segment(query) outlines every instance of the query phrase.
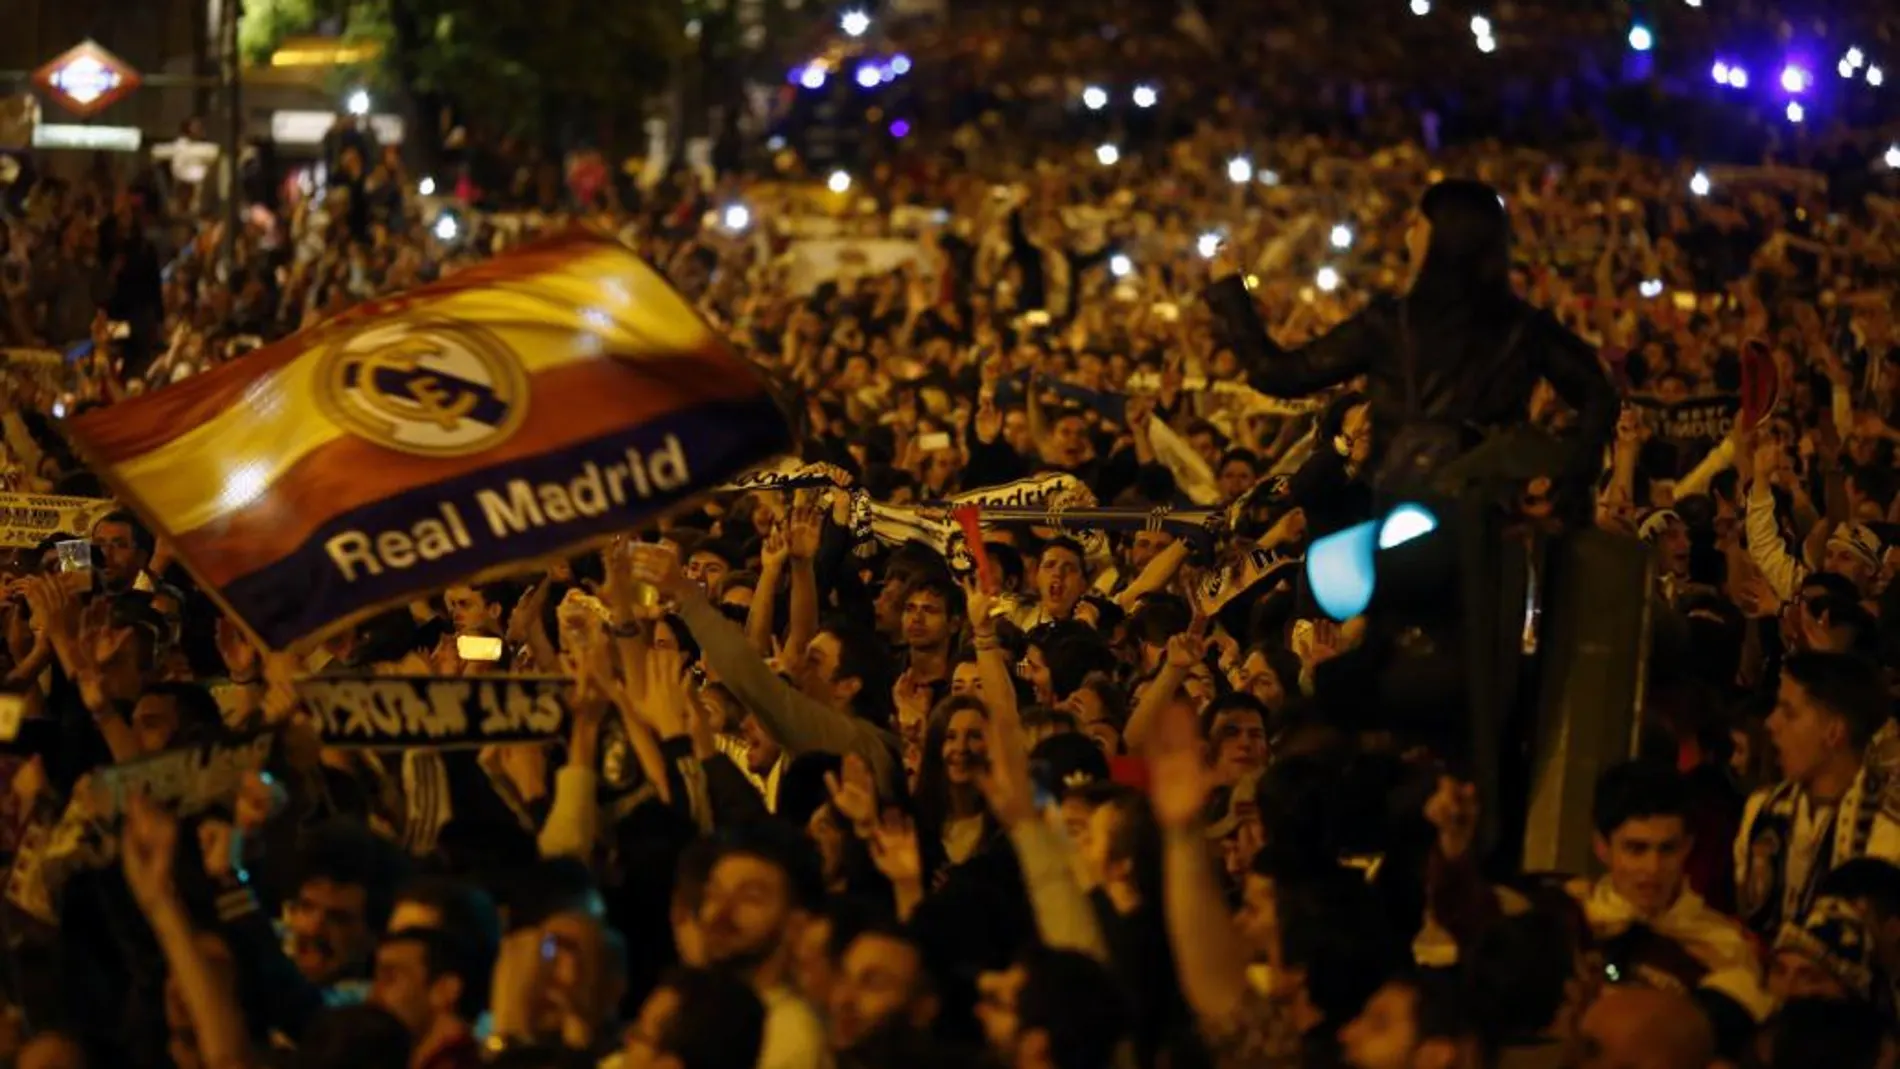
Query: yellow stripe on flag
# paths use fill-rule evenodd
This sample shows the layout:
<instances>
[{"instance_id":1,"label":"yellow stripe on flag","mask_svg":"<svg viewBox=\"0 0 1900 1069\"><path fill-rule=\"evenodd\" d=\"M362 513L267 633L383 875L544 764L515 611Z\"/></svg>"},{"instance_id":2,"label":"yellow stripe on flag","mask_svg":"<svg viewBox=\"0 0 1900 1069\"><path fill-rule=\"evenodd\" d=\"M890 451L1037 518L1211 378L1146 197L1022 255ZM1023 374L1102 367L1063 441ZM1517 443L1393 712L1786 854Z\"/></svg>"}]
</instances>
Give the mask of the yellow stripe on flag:
<instances>
[{"instance_id":1,"label":"yellow stripe on flag","mask_svg":"<svg viewBox=\"0 0 1900 1069\"><path fill-rule=\"evenodd\" d=\"M714 340L694 311L644 264L631 272L625 252L612 250L577 258L562 269L432 301L396 322L426 319L482 326L503 342L531 380L536 373L596 359L671 354L703 347ZM321 370L328 347L351 336L346 330L339 338L322 338L319 345L248 388L238 405L154 450L115 466L114 476L139 487L146 509L170 531L194 530L251 505L297 463L350 431L338 425L319 405Z\"/></svg>"}]
</instances>

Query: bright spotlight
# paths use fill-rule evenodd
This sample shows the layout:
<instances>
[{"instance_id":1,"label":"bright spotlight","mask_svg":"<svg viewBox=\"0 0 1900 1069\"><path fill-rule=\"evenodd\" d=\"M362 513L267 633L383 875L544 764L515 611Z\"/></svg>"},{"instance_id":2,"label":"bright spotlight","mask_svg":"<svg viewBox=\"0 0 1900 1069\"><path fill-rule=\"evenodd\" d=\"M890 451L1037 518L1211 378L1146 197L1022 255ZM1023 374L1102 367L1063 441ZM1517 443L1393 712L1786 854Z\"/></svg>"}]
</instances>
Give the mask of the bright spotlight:
<instances>
[{"instance_id":1,"label":"bright spotlight","mask_svg":"<svg viewBox=\"0 0 1900 1069\"><path fill-rule=\"evenodd\" d=\"M1489 54L1495 52L1496 48L1496 42L1494 38L1489 36L1481 36L1476 41L1476 46L1482 53Z\"/></svg>"},{"instance_id":2,"label":"bright spotlight","mask_svg":"<svg viewBox=\"0 0 1900 1069\"><path fill-rule=\"evenodd\" d=\"M1431 5L1430 0L1411 0L1410 7L1411 12L1417 16L1424 16L1429 14L1431 10Z\"/></svg>"},{"instance_id":3,"label":"bright spotlight","mask_svg":"<svg viewBox=\"0 0 1900 1069\"><path fill-rule=\"evenodd\" d=\"M1639 285L1639 292L1645 299L1653 299L1659 296L1663 290L1663 283L1657 279L1645 279Z\"/></svg>"},{"instance_id":4,"label":"bright spotlight","mask_svg":"<svg viewBox=\"0 0 1900 1069\"><path fill-rule=\"evenodd\" d=\"M855 38L863 36L869 29L872 21L869 15L863 11L854 9L843 13L840 18L840 28L847 36Z\"/></svg>"},{"instance_id":5,"label":"bright spotlight","mask_svg":"<svg viewBox=\"0 0 1900 1069\"><path fill-rule=\"evenodd\" d=\"M1730 67L1729 84L1734 89L1747 89L1750 80L1746 69L1738 65Z\"/></svg>"},{"instance_id":6,"label":"bright spotlight","mask_svg":"<svg viewBox=\"0 0 1900 1069\"><path fill-rule=\"evenodd\" d=\"M843 194L850 190L852 183L852 179L848 172L841 169L831 173L827 181L827 187L832 193Z\"/></svg>"},{"instance_id":7,"label":"bright spotlight","mask_svg":"<svg viewBox=\"0 0 1900 1069\"><path fill-rule=\"evenodd\" d=\"M1482 16L1473 16L1470 22L1470 29L1474 37L1482 38L1491 36L1492 32L1491 24L1488 19Z\"/></svg>"},{"instance_id":8,"label":"bright spotlight","mask_svg":"<svg viewBox=\"0 0 1900 1069\"><path fill-rule=\"evenodd\" d=\"M1350 226L1342 223L1332 227L1330 234L1330 242L1333 248L1340 250L1345 250L1351 248L1354 238L1354 233Z\"/></svg>"},{"instance_id":9,"label":"bright spotlight","mask_svg":"<svg viewBox=\"0 0 1900 1069\"><path fill-rule=\"evenodd\" d=\"M1108 105L1109 99L1107 91L1099 86L1086 86L1082 94L1082 100L1085 107L1090 111L1100 110Z\"/></svg>"},{"instance_id":10,"label":"bright spotlight","mask_svg":"<svg viewBox=\"0 0 1900 1069\"><path fill-rule=\"evenodd\" d=\"M1712 80L1718 84L1727 85L1729 81L1731 72L1727 63L1717 60L1713 66L1711 72Z\"/></svg>"},{"instance_id":11,"label":"bright spotlight","mask_svg":"<svg viewBox=\"0 0 1900 1069\"><path fill-rule=\"evenodd\" d=\"M1438 522L1435 514L1423 506L1415 503L1404 503L1393 509L1380 526L1377 541L1379 550L1388 550L1415 540L1437 530Z\"/></svg>"},{"instance_id":12,"label":"bright spotlight","mask_svg":"<svg viewBox=\"0 0 1900 1069\"><path fill-rule=\"evenodd\" d=\"M1203 232L1197 239L1197 250L1200 256L1206 259L1212 259L1217 253L1222 242L1222 237L1218 232Z\"/></svg>"},{"instance_id":13,"label":"bright spotlight","mask_svg":"<svg viewBox=\"0 0 1900 1069\"><path fill-rule=\"evenodd\" d=\"M868 89L877 86L882 80L882 73L874 64L865 64L858 67L856 74L856 81L860 87Z\"/></svg>"},{"instance_id":14,"label":"bright spotlight","mask_svg":"<svg viewBox=\"0 0 1900 1069\"><path fill-rule=\"evenodd\" d=\"M1099 163L1104 166L1112 166L1119 161L1119 150L1114 144L1105 143L1097 147L1095 154Z\"/></svg>"},{"instance_id":15,"label":"bright spotlight","mask_svg":"<svg viewBox=\"0 0 1900 1069\"><path fill-rule=\"evenodd\" d=\"M435 180L431 177L423 177L418 184L418 194L425 197L434 195L436 188Z\"/></svg>"},{"instance_id":16,"label":"bright spotlight","mask_svg":"<svg viewBox=\"0 0 1900 1069\"><path fill-rule=\"evenodd\" d=\"M1244 155L1235 157L1229 160L1226 166L1226 172L1229 180L1235 184L1244 184L1253 180L1254 169L1250 159Z\"/></svg>"},{"instance_id":17,"label":"bright spotlight","mask_svg":"<svg viewBox=\"0 0 1900 1069\"><path fill-rule=\"evenodd\" d=\"M734 204L726 207L722 214L722 223L726 230L737 232L745 230L750 224L750 213L748 208L741 204Z\"/></svg>"},{"instance_id":18,"label":"bright spotlight","mask_svg":"<svg viewBox=\"0 0 1900 1069\"><path fill-rule=\"evenodd\" d=\"M1118 253L1112 256L1109 261L1109 268L1111 275L1117 278L1125 278L1133 272L1133 265L1131 260L1127 255Z\"/></svg>"},{"instance_id":19,"label":"bright spotlight","mask_svg":"<svg viewBox=\"0 0 1900 1069\"><path fill-rule=\"evenodd\" d=\"M1805 110L1799 102L1790 101L1786 108L1786 118L1792 123L1802 123L1805 118Z\"/></svg>"},{"instance_id":20,"label":"bright spotlight","mask_svg":"<svg viewBox=\"0 0 1900 1069\"><path fill-rule=\"evenodd\" d=\"M1883 160L1890 169L1900 169L1900 144L1894 144L1887 149Z\"/></svg>"},{"instance_id":21,"label":"bright spotlight","mask_svg":"<svg viewBox=\"0 0 1900 1069\"><path fill-rule=\"evenodd\" d=\"M365 116L369 114L372 106L371 98L368 92L362 89L357 89L350 93L346 99L345 104L347 112L353 116Z\"/></svg>"},{"instance_id":22,"label":"bright spotlight","mask_svg":"<svg viewBox=\"0 0 1900 1069\"><path fill-rule=\"evenodd\" d=\"M1780 84L1783 90L1790 93L1800 93L1805 91L1809 86L1811 78L1806 70L1794 64L1786 65L1780 75Z\"/></svg>"},{"instance_id":23,"label":"bright spotlight","mask_svg":"<svg viewBox=\"0 0 1900 1069\"><path fill-rule=\"evenodd\" d=\"M1867 85L1874 87L1881 87L1884 81L1884 74L1882 70L1879 66L1869 66L1865 74Z\"/></svg>"},{"instance_id":24,"label":"bright spotlight","mask_svg":"<svg viewBox=\"0 0 1900 1069\"><path fill-rule=\"evenodd\" d=\"M908 56L900 54L893 57L890 64L890 68L893 73L899 76L907 74L912 68L912 63Z\"/></svg>"},{"instance_id":25,"label":"bright spotlight","mask_svg":"<svg viewBox=\"0 0 1900 1069\"><path fill-rule=\"evenodd\" d=\"M1321 292L1332 293L1339 287L1341 280L1339 274L1334 268L1327 266L1319 269L1315 277L1315 284Z\"/></svg>"},{"instance_id":26,"label":"bright spotlight","mask_svg":"<svg viewBox=\"0 0 1900 1069\"><path fill-rule=\"evenodd\" d=\"M1851 79L1855 76L1856 70L1854 65L1844 58L1837 63L1837 74L1844 79Z\"/></svg>"},{"instance_id":27,"label":"bright spotlight","mask_svg":"<svg viewBox=\"0 0 1900 1069\"><path fill-rule=\"evenodd\" d=\"M1631 49L1638 52L1649 52L1653 46L1654 40L1652 32L1645 26L1639 23L1631 27L1628 33L1628 42Z\"/></svg>"},{"instance_id":28,"label":"bright spotlight","mask_svg":"<svg viewBox=\"0 0 1900 1069\"><path fill-rule=\"evenodd\" d=\"M1709 194L1711 187L1711 182L1705 172L1697 171L1691 178L1689 185L1691 193L1696 196L1703 197Z\"/></svg>"},{"instance_id":29,"label":"bright spotlight","mask_svg":"<svg viewBox=\"0 0 1900 1069\"><path fill-rule=\"evenodd\" d=\"M813 90L821 88L825 85L827 78L826 71L821 67L814 64L803 69L799 78L800 83L804 88Z\"/></svg>"},{"instance_id":30,"label":"bright spotlight","mask_svg":"<svg viewBox=\"0 0 1900 1069\"><path fill-rule=\"evenodd\" d=\"M447 242L455 240L459 233L459 225L452 215L445 214L438 217L433 227L433 234L440 241Z\"/></svg>"},{"instance_id":31,"label":"bright spotlight","mask_svg":"<svg viewBox=\"0 0 1900 1069\"><path fill-rule=\"evenodd\" d=\"M1144 84L1135 87L1132 93L1132 101L1137 108L1146 109L1154 107L1158 100L1158 91L1152 86Z\"/></svg>"},{"instance_id":32,"label":"bright spotlight","mask_svg":"<svg viewBox=\"0 0 1900 1069\"><path fill-rule=\"evenodd\" d=\"M1858 68L1865 63L1864 53L1857 47L1849 47L1843 58L1843 62L1847 63L1851 68Z\"/></svg>"}]
</instances>

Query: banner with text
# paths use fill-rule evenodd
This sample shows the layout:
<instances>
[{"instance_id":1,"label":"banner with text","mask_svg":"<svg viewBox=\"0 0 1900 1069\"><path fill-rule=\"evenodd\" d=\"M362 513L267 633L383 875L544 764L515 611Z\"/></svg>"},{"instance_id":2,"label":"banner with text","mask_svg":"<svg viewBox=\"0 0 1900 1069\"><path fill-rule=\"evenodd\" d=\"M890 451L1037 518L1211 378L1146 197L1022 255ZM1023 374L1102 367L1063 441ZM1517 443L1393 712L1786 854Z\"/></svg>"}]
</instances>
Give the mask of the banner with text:
<instances>
[{"instance_id":1,"label":"banner with text","mask_svg":"<svg viewBox=\"0 0 1900 1069\"><path fill-rule=\"evenodd\" d=\"M68 496L0 493L0 548L32 548L48 537L61 533L80 538L89 538L92 525L116 507L111 500Z\"/></svg>"},{"instance_id":2,"label":"banner with text","mask_svg":"<svg viewBox=\"0 0 1900 1069\"><path fill-rule=\"evenodd\" d=\"M572 555L675 509L791 445L790 426L767 384L665 281L624 245L592 232L574 231L520 249L404 294L363 304L307 331L183 382L69 422L70 437L90 467L174 549L178 558L250 631L274 650L311 640L455 583L510 574L547 557Z\"/></svg>"},{"instance_id":3,"label":"banner with text","mask_svg":"<svg viewBox=\"0 0 1900 1069\"><path fill-rule=\"evenodd\" d=\"M567 725L567 697L574 683L565 677L474 676L470 677L315 677L297 682L297 692L317 718L325 746L374 750L430 749L439 750L471 749L496 744L539 742L561 738Z\"/></svg>"},{"instance_id":4,"label":"banner with text","mask_svg":"<svg viewBox=\"0 0 1900 1069\"><path fill-rule=\"evenodd\" d=\"M1652 433L1657 437L1673 443L1717 441L1727 437L1741 408L1739 395L1723 394L1691 398L1668 404L1640 399L1633 402Z\"/></svg>"}]
</instances>

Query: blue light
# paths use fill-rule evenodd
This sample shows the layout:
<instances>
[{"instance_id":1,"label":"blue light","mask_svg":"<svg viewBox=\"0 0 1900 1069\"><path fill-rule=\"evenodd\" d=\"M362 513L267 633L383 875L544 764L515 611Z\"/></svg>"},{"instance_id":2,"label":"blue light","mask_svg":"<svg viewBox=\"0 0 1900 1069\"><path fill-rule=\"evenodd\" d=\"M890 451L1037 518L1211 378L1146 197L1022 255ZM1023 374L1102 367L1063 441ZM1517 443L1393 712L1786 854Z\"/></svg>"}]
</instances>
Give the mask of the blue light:
<instances>
[{"instance_id":1,"label":"blue light","mask_svg":"<svg viewBox=\"0 0 1900 1069\"><path fill-rule=\"evenodd\" d=\"M1379 539L1380 523L1368 521L1314 541L1309 547L1306 558L1306 570L1309 586L1320 609L1333 620L1344 621L1362 614L1370 604L1376 588L1375 552Z\"/></svg>"},{"instance_id":2,"label":"blue light","mask_svg":"<svg viewBox=\"0 0 1900 1069\"><path fill-rule=\"evenodd\" d=\"M905 119L898 119L890 123L888 130L892 137L899 139L907 137L911 129L910 124Z\"/></svg>"},{"instance_id":3,"label":"blue light","mask_svg":"<svg viewBox=\"0 0 1900 1069\"><path fill-rule=\"evenodd\" d=\"M892 58L890 66L892 71L897 75L901 76L907 74L911 70L912 64L908 56L903 54L898 54Z\"/></svg>"},{"instance_id":4,"label":"blue light","mask_svg":"<svg viewBox=\"0 0 1900 1069\"><path fill-rule=\"evenodd\" d=\"M1414 503L1406 503L1398 506L1391 511L1381 525L1378 538L1378 549L1388 550L1407 543L1429 534L1438 529L1438 522L1434 513L1422 506Z\"/></svg>"}]
</instances>

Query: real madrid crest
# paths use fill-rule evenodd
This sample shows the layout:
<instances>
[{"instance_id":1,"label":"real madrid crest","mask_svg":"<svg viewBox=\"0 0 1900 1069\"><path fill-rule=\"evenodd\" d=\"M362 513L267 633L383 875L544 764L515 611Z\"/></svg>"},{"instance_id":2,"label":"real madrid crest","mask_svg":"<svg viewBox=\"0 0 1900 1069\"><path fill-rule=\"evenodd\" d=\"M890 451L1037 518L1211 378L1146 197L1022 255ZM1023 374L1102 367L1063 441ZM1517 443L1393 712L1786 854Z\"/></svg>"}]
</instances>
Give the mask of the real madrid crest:
<instances>
[{"instance_id":1,"label":"real madrid crest","mask_svg":"<svg viewBox=\"0 0 1900 1069\"><path fill-rule=\"evenodd\" d=\"M492 448L509 438L525 419L528 405L528 374L501 340L482 328L466 324L427 320L368 330L332 344L321 358L316 382L319 405L336 423L374 443L409 454L438 457L467 455Z\"/></svg>"}]
</instances>

